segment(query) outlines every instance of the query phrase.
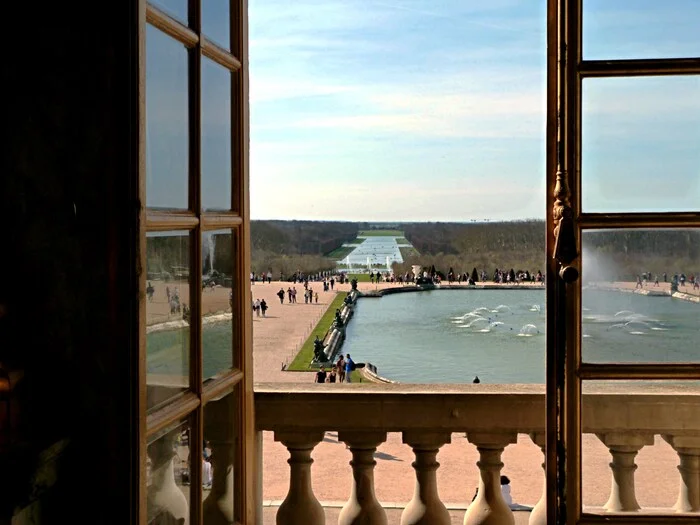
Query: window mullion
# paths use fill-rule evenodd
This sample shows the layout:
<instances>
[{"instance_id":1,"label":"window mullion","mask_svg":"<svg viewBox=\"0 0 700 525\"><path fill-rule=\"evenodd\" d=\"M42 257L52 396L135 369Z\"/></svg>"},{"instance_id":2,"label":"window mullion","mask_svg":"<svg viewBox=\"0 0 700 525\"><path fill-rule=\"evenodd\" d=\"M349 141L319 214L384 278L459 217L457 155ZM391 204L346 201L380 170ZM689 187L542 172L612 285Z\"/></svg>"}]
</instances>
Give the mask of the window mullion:
<instances>
[{"instance_id":1,"label":"window mullion","mask_svg":"<svg viewBox=\"0 0 700 525\"><path fill-rule=\"evenodd\" d=\"M202 206L201 185L201 5L200 0L189 0L189 27L197 36L197 43L189 51L189 181L189 209L199 221L193 232L190 267L190 388L201 401L202 391L202 324L201 317L202 307L201 300L202 278L202 237L201 212ZM203 431L203 407L202 403L192 414L192 437L190 445L190 464L191 488L190 501L191 523L197 525L203 523L202 506L202 444L204 440Z\"/></svg>"}]
</instances>

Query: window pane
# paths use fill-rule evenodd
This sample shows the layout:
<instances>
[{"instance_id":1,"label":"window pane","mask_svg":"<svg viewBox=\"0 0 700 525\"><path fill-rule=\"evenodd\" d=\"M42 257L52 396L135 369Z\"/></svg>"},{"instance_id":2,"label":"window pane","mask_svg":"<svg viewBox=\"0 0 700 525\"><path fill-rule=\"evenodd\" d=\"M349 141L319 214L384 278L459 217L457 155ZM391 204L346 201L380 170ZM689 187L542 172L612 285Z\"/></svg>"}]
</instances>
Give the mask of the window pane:
<instances>
[{"instance_id":1,"label":"window pane","mask_svg":"<svg viewBox=\"0 0 700 525\"><path fill-rule=\"evenodd\" d=\"M700 286L698 274L700 270L700 230L613 230L585 231L582 237L583 307L582 318L582 360L589 362L672 362L683 363L700 361Z\"/></svg>"},{"instance_id":2,"label":"window pane","mask_svg":"<svg viewBox=\"0 0 700 525\"><path fill-rule=\"evenodd\" d=\"M190 459L190 449L189 436L191 435L189 422L185 420L174 425L161 433L148 444L147 455L147 521L149 525L167 525L175 523L189 523L190 481L189 463Z\"/></svg>"},{"instance_id":3,"label":"window pane","mask_svg":"<svg viewBox=\"0 0 700 525\"><path fill-rule=\"evenodd\" d=\"M167 208L186 209L188 205L188 57L185 47L149 24L146 35L146 162L147 206L153 208Z\"/></svg>"},{"instance_id":4,"label":"window pane","mask_svg":"<svg viewBox=\"0 0 700 525\"><path fill-rule=\"evenodd\" d=\"M147 364L148 408L152 408L171 398L187 388L189 384L189 344L190 340L189 321L189 254L190 240L188 232L168 232L160 233L152 232L147 235Z\"/></svg>"},{"instance_id":5,"label":"window pane","mask_svg":"<svg viewBox=\"0 0 700 525\"><path fill-rule=\"evenodd\" d=\"M644 78L586 79L583 86L582 153L582 204L584 212L614 212L695 211L700 209L700 92L700 77L650 77Z\"/></svg>"},{"instance_id":6,"label":"window pane","mask_svg":"<svg viewBox=\"0 0 700 525\"><path fill-rule=\"evenodd\" d=\"M233 360L232 353L233 335L232 318L233 290L232 286L236 259L235 242L231 229L202 232L203 279L202 301L203 329L202 341L203 347L203 378L208 379L232 368Z\"/></svg>"},{"instance_id":7,"label":"window pane","mask_svg":"<svg viewBox=\"0 0 700 525\"><path fill-rule=\"evenodd\" d=\"M662 2L655 0L584 0L583 5L583 50L585 59L619 59L693 57L700 56L700 3L695 0L674 0Z\"/></svg>"},{"instance_id":8,"label":"window pane","mask_svg":"<svg viewBox=\"0 0 700 525\"><path fill-rule=\"evenodd\" d=\"M157 7L181 22L187 26L188 20L188 4L187 0L151 0L148 2L157 6ZM205 0L205 3L209 1Z\"/></svg>"},{"instance_id":9,"label":"window pane","mask_svg":"<svg viewBox=\"0 0 700 525\"><path fill-rule=\"evenodd\" d=\"M234 502L234 474L233 470L235 437L234 424L234 416L236 412L235 395L230 391L217 399L209 401L204 408L204 434L203 483L203 508L204 524L209 525L234 522L233 506Z\"/></svg>"},{"instance_id":10,"label":"window pane","mask_svg":"<svg viewBox=\"0 0 700 525\"><path fill-rule=\"evenodd\" d=\"M584 511L596 513L613 513L634 511L657 514L661 512L671 514L680 511L700 512L697 497L697 456L700 445L700 381L585 381L583 385L582 410L582 496Z\"/></svg>"},{"instance_id":11,"label":"window pane","mask_svg":"<svg viewBox=\"0 0 700 525\"><path fill-rule=\"evenodd\" d=\"M206 0L202 2L202 31L205 37L215 42L226 50L230 49L230 13L229 8L230 0Z\"/></svg>"},{"instance_id":12,"label":"window pane","mask_svg":"<svg viewBox=\"0 0 700 525\"><path fill-rule=\"evenodd\" d=\"M230 107L231 81L231 74L228 70L208 59L202 58L202 101L201 105L202 117L202 157L201 162L202 168L202 205L205 210L227 210L231 208L231 111Z\"/></svg>"}]
</instances>

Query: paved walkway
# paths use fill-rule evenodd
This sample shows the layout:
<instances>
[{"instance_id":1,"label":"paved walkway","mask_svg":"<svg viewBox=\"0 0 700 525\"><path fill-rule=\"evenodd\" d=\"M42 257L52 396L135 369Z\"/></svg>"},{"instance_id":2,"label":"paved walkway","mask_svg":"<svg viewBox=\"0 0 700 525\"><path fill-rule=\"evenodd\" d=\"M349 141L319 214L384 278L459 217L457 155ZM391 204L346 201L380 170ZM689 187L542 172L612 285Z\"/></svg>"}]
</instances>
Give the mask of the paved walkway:
<instances>
[{"instance_id":1,"label":"paved walkway","mask_svg":"<svg viewBox=\"0 0 700 525\"><path fill-rule=\"evenodd\" d=\"M321 283L311 283L312 288L319 290L319 304L303 304L303 285L296 284L301 303L280 305L276 293L282 287L286 290L292 283L274 282L270 284L257 283L252 286L253 298L265 298L270 306L268 318L254 318L255 382L313 382L313 374L281 372L281 363L292 358L331 302L335 292L323 293ZM636 479L638 501L644 507L671 507L678 496L679 473L677 469L678 457L670 446L657 437L654 447L644 447L638 455ZM466 506L471 499L478 481L477 452L461 433L452 435L452 444L443 447L438 456L441 466L438 472L439 491L443 502ZM378 449L375 482L379 501L405 503L411 499L414 486L414 474L410 464L414 459L411 449L402 444L400 434L393 433ZM313 453L312 483L318 499L324 501L345 500L349 494L351 478L350 454L343 443L338 443L335 432L329 432ZM541 496L544 478L541 466L543 459L541 452L526 435L519 435L517 444L507 447L503 457L505 467L503 471L512 480L512 494L515 502L533 506ZM584 435L583 497L585 505L602 506L609 496L611 475L609 465L611 459L608 450L594 435ZM275 443L271 432L264 434L263 455L264 500L282 500L286 496L289 482L288 453L280 443ZM359 283L360 290L371 290L402 285ZM349 291L350 284L336 286L336 290ZM271 507L266 513L275 513Z\"/></svg>"}]
</instances>

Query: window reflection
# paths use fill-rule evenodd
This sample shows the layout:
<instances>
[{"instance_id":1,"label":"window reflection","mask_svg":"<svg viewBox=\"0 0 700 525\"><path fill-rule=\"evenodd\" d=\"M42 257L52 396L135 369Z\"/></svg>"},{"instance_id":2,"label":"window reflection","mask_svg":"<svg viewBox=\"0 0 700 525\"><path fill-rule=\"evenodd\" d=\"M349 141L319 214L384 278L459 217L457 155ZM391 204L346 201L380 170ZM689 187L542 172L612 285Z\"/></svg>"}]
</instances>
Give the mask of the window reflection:
<instances>
[{"instance_id":1,"label":"window reflection","mask_svg":"<svg viewBox=\"0 0 700 525\"><path fill-rule=\"evenodd\" d=\"M585 231L582 237L582 286L582 360L589 362L630 362L634 363L667 362L686 363L700 361L700 280L700 230L648 230L633 230Z\"/></svg>"},{"instance_id":2,"label":"window reflection","mask_svg":"<svg viewBox=\"0 0 700 525\"><path fill-rule=\"evenodd\" d=\"M191 428L189 422L181 421L161 432L148 444L146 469L147 475L147 521L149 525L170 525L174 523L189 523L190 479L190 444Z\"/></svg>"},{"instance_id":3,"label":"window reflection","mask_svg":"<svg viewBox=\"0 0 700 525\"><path fill-rule=\"evenodd\" d=\"M227 210L231 208L231 108L230 104L231 90L231 72L207 58L202 58L202 99L201 103L202 119L201 127L202 137L201 145L202 155L201 161L202 179L202 207L206 210Z\"/></svg>"},{"instance_id":4,"label":"window reflection","mask_svg":"<svg viewBox=\"0 0 700 525\"><path fill-rule=\"evenodd\" d=\"M184 46L152 26L147 26L146 39L146 197L147 207L184 209L188 206L188 54Z\"/></svg>"},{"instance_id":5,"label":"window reflection","mask_svg":"<svg viewBox=\"0 0 700 525\"><path fill-rule=\"evenodd\" d=\"M203 379L211 378L232 368L233 331L232 322L234 300L232 284L236 259L235 238L231 229L212 231L205 231L202 235L202 266L203 270L202 285L202 315Z\"/></svg>"},{"instance_id":6,"label":"window reflection","mask_svg":"<svg viewBox=\"0 0 700 525\"><path fill-rule=\"evenodd\" d=\"M583 87L582 128L582 204L584 212L627 212L694 211L700 209L700 84L700 77L683 77L585 79Z\"/></svg>"},{"instance_id":7,"label":"window reflection","mask_svg":"<svg viewBox=\"0 0 700 525\"><path fill-rule=\"evenodd\" d=\"M700 21L700 2L693 0L675 0L663 2L652 0L584 0L583 5L583 51L585 59L622 59L696 57L700 55L700 34L697 29Z\"/></svg>"},{"instance_id":8,"label":"window reflection","mask_svg":"<svg viewBox=\"0 0 700 525\"><path fill-rule=\"evenodd\" d=\"M220 46L228 50L230 47L230 15L229 6L230 0L202 0L202 31L205 37L213 41Z\"/></svg>"},{"instance_id":9,"label":"window reflection","mask_svg":"<svg viewBox=\"0 0 700 525\"><path fill-rule=\"evenodd\" d=\"M150 2L169 15L183 23L186 26L188 22L188 4L187 0L150 0ZM204 4L208 2L208 0L203 0Z\"/></svg>"},{"instance_id":10,"label":"window reflection","mask_svg":"<svg viewBox=\"0 0 700 525\"><path fill-rule=\"evenodd\" d=\"M233 470L235 437L234 418L236 411L235 395L231 389L219 397L208 402L204 408L204 443L202 487L204 525L210 525L228 523L234 523L233 502L234 474Z\"/></svg>"},{"instance_id":11,"label":"window reflection","mask_svg":"<svg viewBox=\"0 0 700 525\"><path fill-rule=\"evenodd\" d=\"M188 388L189 383L189 344L190 340L189 319L190 302L189 297L189 253L190 241L188 232L152 232L147 235L147 333L146 337L147 361L148 409L155 407Z\"/></svg>"}]
</instances>

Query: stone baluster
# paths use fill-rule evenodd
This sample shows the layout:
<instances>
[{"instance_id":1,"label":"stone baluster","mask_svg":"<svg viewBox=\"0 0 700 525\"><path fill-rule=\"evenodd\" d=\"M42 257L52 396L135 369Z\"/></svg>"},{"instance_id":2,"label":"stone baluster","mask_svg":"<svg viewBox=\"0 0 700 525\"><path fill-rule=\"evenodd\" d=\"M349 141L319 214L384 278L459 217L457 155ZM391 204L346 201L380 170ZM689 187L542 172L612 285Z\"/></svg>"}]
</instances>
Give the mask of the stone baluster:
<instances>
[{"instance_id":1,"label":"stone baluster","mask_svg":"<svg viewBox=\"0 0 700 525\"><path fill-rule=\"evenodd\" d=\"M339 431L338 439L348 444L352 455L350 463L352 468L353 480L350 498L343 507L339 516L338 525L387 525L386 513L375 497L373 471L376 464L374 456L377 446L386 440L386 432Z\"/></svg>"},{"instance_id":2,"label":"stone baluster","mask_svg":"<svg viewBox=\"0 0 700 525\"><path fill-rule=\"evenodd\" d=\"M151 460L151 484L148 488L147 499L149 518L159 516L155 522L171 522L167 520L179 521L184 525L188 525L190 521L190 514L188 502L183 492L176 484L174 468L174 459L176 455L174 448L175 440L180 431L175 431L160 438L148 447L148 453Z\"/></svg>"},{"instance_id":3,"label":"stone baluster","mask_svg":"<svg viewBox=\"0 0 700 525\"><path fill-rule=\"evenodd\" d=\"M464 525L514 525L514 515L502 497L500 485L500 475L503 464L500 459L503 451L508 444L517 443L517 433L467 433L467 437L470 442L476 445L481 459L477 462L480 472L480 478L477 496L468 508L464 520Z\"/></svg>"},{"instance_id":4,"label":"stone baluster","mask_svg":"<svg viewBox=\"0 0 700 525\"><path fill-rule=\"evenodd\" d=\"M542 495L536 504L531 513L529 518L528 525L546 525L547 516L546 499L547 488L546 473L546 462L542 462L542 467L545 473ZM546 458L546 434L542 432L534 432L530 434L530 436L533 442L540 447Z\"/></svg>"},{"instance_id":5,"label":"stone baluster","mask_svg":"<svg viewBox=\"0 0 700 525\"><path fill-rule=\"evenodd\" d=\"M290 452L290 458L287 462L290 466L290 485L288 493L285 499L278 509L276 520L277 525L325 525L325 512L313 493L311 482L311 465L313 461L311 453L317 444L322 441L324 433L320 431L312 432L276 431L274 439L284 444Z\"/></svg>"},{"instance_id":6,"label":"stone baluster","mask_svg":"<svg viewBox=\"0 0 700 525\"><path fill-rule=\"evenodd\" d=\"M598 438L607 446L612 456L612 462L609 464L612 470L612 483L611 492L608 502L604 505L604 509L611 512L627 512L636 511L641 508L636 500L634 474L637 468L635 458L639 450L645 446L654 444L654 436L650 434L628 433L610 433L608 434L597 434Z\"/></svg>"},{"instance_id":7,"label":"stone baluster","mask_svg":"<svg viewBox=\"0 0 700 525\"><path fill-rule=\"evenodd\" d=\"M412 447L416 459L412 464L416 474L416 483L413 497L404 510L401 516L400 525L451 525L451 520L449 513L439 497L437 487L436 472L439 466L436 457L440 447L451 441L451 434L447 432L431 432L407 431L403 434L403 442Z\"/></svg>"},{"instance_id":8,"label":"stone baluster","mask_svg":"<svg viewBox=\"0 0 700 525\"><path fill-rule=\"evenodd\" d=\"M234 402L234 396L228 394L226 397L208 402L204 410L204 437L209 442L212 451L211 460L213 478L211 488L203 503L203 521L205 525L227 525L234 522L233 503L233 447L234 433L231 419L235 409Z\"/></svg>"},{"instance_id":9,"label":"stone baluster","mask_svg":"<svg viewBox=\"0 0 700 525\"><path fill-rule=\"evenodd\" d=\"M700 436L682 436L664 435L663 438L672 446L679 456L680 463L678 467L680 474L680 489L679 496L674 508L678 512L700 512Z\"/></svg>"}]
</instances>

